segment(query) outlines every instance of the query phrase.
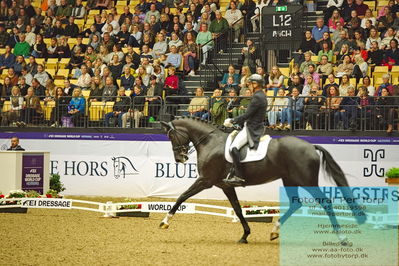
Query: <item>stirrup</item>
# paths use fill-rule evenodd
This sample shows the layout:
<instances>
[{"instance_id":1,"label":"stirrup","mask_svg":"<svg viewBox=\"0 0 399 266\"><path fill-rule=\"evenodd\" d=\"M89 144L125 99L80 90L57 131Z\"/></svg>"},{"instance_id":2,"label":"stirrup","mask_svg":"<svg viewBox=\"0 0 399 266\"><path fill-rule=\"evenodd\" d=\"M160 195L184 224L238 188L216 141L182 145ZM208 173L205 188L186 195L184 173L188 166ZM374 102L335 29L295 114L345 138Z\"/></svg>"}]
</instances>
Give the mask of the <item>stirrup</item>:
<instances>
[{"instance_id":1,"label":"stirrup","mask_svg":"<svg viewBox=\"0 0 399 266\"><path fill-rule=\"evenodd\" d=\"M224 180L223 178L223 182L230 185L235 185L239 186L244 184L245 182L245 180L244 179L239 177L235 175L231 175L229 174Z\"/></svg>"}]
</instances>

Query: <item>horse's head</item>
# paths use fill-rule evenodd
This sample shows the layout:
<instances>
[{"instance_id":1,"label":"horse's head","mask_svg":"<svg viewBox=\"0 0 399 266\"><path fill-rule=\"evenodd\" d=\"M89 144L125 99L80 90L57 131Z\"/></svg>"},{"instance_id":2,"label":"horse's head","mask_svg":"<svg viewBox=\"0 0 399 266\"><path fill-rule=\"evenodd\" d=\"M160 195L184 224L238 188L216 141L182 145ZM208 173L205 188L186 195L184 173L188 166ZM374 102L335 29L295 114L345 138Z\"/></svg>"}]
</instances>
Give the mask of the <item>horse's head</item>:
<instances>
[{"instance_id":1,"label":"horse's head","mask_svg":"<svg viewBox=\"0 0 399 266\"><path fill-rule=\"evenodd\" d=\"M175 160L177 162L183 163L187 161L188 159L188 152L190 148L189 143L190 143L190 139L186 129L185 128L181 128L177 129L173 124L174 123L170 122L169 123L161 121L162 128L164 129L168 136L172 144Z\"/></svg>"}]
</instances>

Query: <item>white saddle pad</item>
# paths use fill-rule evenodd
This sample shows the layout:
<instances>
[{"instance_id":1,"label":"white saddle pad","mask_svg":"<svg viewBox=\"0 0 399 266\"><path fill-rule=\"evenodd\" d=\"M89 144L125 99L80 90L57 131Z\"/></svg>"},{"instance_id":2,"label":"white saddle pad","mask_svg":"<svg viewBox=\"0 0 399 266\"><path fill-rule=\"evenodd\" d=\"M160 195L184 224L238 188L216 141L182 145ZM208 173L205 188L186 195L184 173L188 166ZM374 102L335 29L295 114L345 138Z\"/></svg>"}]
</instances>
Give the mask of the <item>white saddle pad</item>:
<instances>
[{"instance_id":1,"label":"white saddle pad","mask_svg":"<svg viewBox=\"0 0 399 266\"><path fill-rule=\"evenodd\" d=\"M265 135L261 137L259 145L257 149L256 150L252 149L249 149L249 146L246 146L247 150L246 157L240 162L250 162L257 161L261 160L266 156L269 143L271 139L270 135ZM237 134L237 131L232 131L234 132L230 133L226 141L225 150L225 158L228 162L232 163L233 161L229 151L229 149L231 145L235 135Z\"/></svg>"}]
</instances>

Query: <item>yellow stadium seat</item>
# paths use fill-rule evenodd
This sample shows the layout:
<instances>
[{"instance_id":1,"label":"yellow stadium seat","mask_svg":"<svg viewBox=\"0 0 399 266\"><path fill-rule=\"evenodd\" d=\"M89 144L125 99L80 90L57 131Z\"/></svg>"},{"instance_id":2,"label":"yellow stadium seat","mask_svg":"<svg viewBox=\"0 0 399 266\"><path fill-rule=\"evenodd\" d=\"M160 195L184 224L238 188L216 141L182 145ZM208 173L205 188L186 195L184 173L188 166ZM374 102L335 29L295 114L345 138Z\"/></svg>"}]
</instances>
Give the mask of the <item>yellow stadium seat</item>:
<instances>
[{"instance_id":1,"label":"yellow stadium seat","mask_svg":"<svg viewBox=\"0 0 399 266\"><path fill-rule=\"evenodd\" d=\"M355 87L356 85L356 78L350 78L350 84Z\"/></svg>"},{"instance_id":2,"label":"yellow stadium seat","mask_svg":"<svg viewBox=\"0 0 399 266\"><path fill-rule=\"evenodd\" d=\"M378 73L376 72L381 73L386 73L384 74L388 73L389 69L388 70L388 66L375 66L373 73Z\"/></svg>"},{"instance_id":3,"label":"yellow stadium seat","mask_svg":"<svg viewBox=\"0 0 399 266\"><path fill-rule=\"evenodd\" d=\"M68 78L69 74L69 69L68 69L62 68L64 69L58 69L56 76L58 76L65 79L66 78Z\"/></svg>"},{"instance_id":4,"label":"yellow stadium seat","mask_svg":"<svg viewBox=\"0 0 399 266\"><path fill-rule=\"evenodd\" d=\"M88 38L83 38L82 41L83 44L88 45L90 41L90 39Z\"/></svg>"},{"instance_id":5,"label":"yellow stadium seat","mask_svg":"<svg viewBox=\"0 0 399 266\"><path fill-rule=\"evenodd\" d=\"M46 63L46 69L57 69L58 59L59 58L48 58L47 62Z\"/></svg>"},{"instance_id":6,"label":"yellow stadium seat","mask_svg":"<svg viewBox=\"0 0 399 266\"><path fill-rule=\"evenodd\" d=\"M57 87L64 87L64 80L62 79L56 79L55 78L54 83L56 86Z\"/></svg>"},{"instance_id":7,"label":"yellow stadium seat","mask_svg":"<svg viewBox=\"0 0 399 266\"><path fill-rule=\"evenodd\" d=\"M70 79L70 83L74 85L78 84L77 83L77 79Z\"/></svg>"},{"instance_id":8,"label":"yellow stadium seat","mask_svg":"<svg viewBox=\"0 0 399 266\"><path fill-rule=\"evenodd\" d=\"M391 72L391 83L394 84L398 84L399 80L399 72Z\"/></svg>"},{"instance_id":9,"label":"yellow stadium seat","mask_svg":"<svg viewBox=\"0 0 399 266\"><path fill-rule=\"evenodd\" d=\"M391 70L391 73L395 72L399 72L399 66L393 66Z\"/></svg>"},{"instance_id":10,"label":"yellow stadium seat","mask_svg":"<svg viewBox=\"0 0 399 266\"><path fill-rule=\"evenodd\" d=\"M45 65L45 59L43 58L36 58L37 65L38 64L40 64Z\"/></svg>"},{"instance_id":11,"label":"yellow stadium seat","mask_svg":"<svg viewBox=\"0 0 399 266\"><path fill-rule=\"evenodd\" d=\"M289 77L290 76L289 69L290 68L280 68L280 72L286 77Z\"/></svg>"},{"instance_id":12,"label":"yellow stadium seat","mask_svg":"<svg viewBox=\"0 0 399 266\"><path fill-rule=\"evenodd\" d=\"M58 63L58 68L60 69L64 68L69 64L70 58L61 58L61 59Z\"/></svg>"},{"instance_id":13,"label":"yellow stadium seat","mask_svg":"<svg viewBox=\"0 0 399 266\"><path fill-rule=\"evenodd\" d=\"M91 102L89 109L89 120L92 121L98 121L104 116L102 115L103 111L104 103L102 102Z\"/></svg>"},{"instance_id":14,"label":"yellow stadium seat","mask_svg":"<svg viewBox=\"0 0 399 266\"><path fill-rule=\"evenodd\" d=\"M125 93L126 96L130 97L130 96L132 92L132 90L126 90Z\"/></svg>"},{"instance_id":15,"label":"yellow stadium seat","mask_svg":"<svg viewBox=\"0 0 399 266\"><path fill-rule=\"evenodd\" d=\"M95 10L93 9L89 11L88 15L95 15L99 14L100 11L99 10Z\"/></svg>"},{"instance_id":16,"label":"yellow stadium seat","mask_svg":"<svg viewBox=\"0 0 399 266\"><path fill-rule=\"evenodd\" d=\"M52 76L54 78L56 74L56 69L52 68L46 68L46 72Z\"/></svg>"},{"instance_id":17,"label":"yellow stadium seat","mask_svg":"<svg viewBox=\"0 0 399 266\"><path fill-rule=\"evenodd\" d=\"M0 54L4 54L5 52L5 48L0 48Z\"/></svg>"},{"instance_id":18,"label":"yellow stadium seat","mask_svg":"<svg viewBox=\"0 0 399 266\"><path fill-rule=\"evenodd\" d=\"M314 62L318 62L318 56L311 56L311 61Z\"/></svg>"},{"instance_id":19,"label":"yellow stadium seat","mask_svg":"<svg viewBox=\"0 0 399 266\"><path fill-rule=\"evenodd\" d=\"M109 101L105 103L104 112L105 114L113 111L113 107L115 103L114 101Z\"/></svg>"},{"instance_id":20,"label":"yellow stadium seat","mask_svg":"<svg viewBox=\"0 0 399 266\"><path fill-rule=\"evenodd\" d=\"M2 73L1 74L1 78L4 79L8 74L8 69L3 69Z\"/></svg>"},{"instance_id":21,"label":"yellow stadium seat","mask_svg":"<svg viewBox=\"0 0 399 266\"><path fill-rule=\"evenodd\" d=\"M90 96L90 92L92 91L88 90L82 90L82 94L85 98L89 98Z\"/></svg>"},{"instance_id":22,"label":"yellow stadium seat","mask_svg":"<svg viewBox=\"0 0 399 266\"><path fill-rule=\"evenodd\" d=\"M274 90L268 90L267 92L267 96L274 96Z\"/></svg>"},{"instance_id":23,"label":"yellow stadium seat","mask_svg":"<svg viewBox=\"0 0 399 266\"><path fill-rule=\"evenodd\" d=\"M11 108L11 102L9 101L5 101L3 105L2 112L6 112L10 110Z\"/></svg>"},{"instance_id":24,"label":"yellow stadium seat","mask_svg":"<svg viewBox=\"0 0 399 266\"><path fill-rule=\"evenodd\" d=\"M43 110L44 112L44 116L45 120L50 120L52 111L55 106L55 101L48 101L50 102L46 102L48 103L44 105Z\"/></svg>"},{"instance_id":25,"label":"yellow stadium seat","mask_svg":"<svg viewBox=\"0 0 399 266\"><path fill-rule=\"evenodd\" d=\"M128 5L127 2L127 0L119 0L116 2L116 6L119 6L124 7Z\"/></svg>"}]
</instances>

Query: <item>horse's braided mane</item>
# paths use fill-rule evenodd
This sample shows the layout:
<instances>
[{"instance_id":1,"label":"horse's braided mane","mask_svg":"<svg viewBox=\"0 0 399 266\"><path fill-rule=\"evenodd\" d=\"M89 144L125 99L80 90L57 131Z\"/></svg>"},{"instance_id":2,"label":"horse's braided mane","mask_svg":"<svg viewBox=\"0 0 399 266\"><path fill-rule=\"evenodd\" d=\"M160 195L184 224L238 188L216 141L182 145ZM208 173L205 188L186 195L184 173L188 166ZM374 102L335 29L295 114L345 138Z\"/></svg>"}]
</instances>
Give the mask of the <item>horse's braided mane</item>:
<instances>
[{"instance_id":1,"label":"horse's braided mane","mask_svg":"<svg viewBox=\"0 0 399 266\"><path fill-rule=\"evenodd\" d=\"M176 120L182 120L191 119L196 121L201 122L213 127L217 128L220 127L216 124L210 121L204 119L198 118L200 117L186 116L182 116L180 117L176 117Z\"/></svg>"}]
</instances>

